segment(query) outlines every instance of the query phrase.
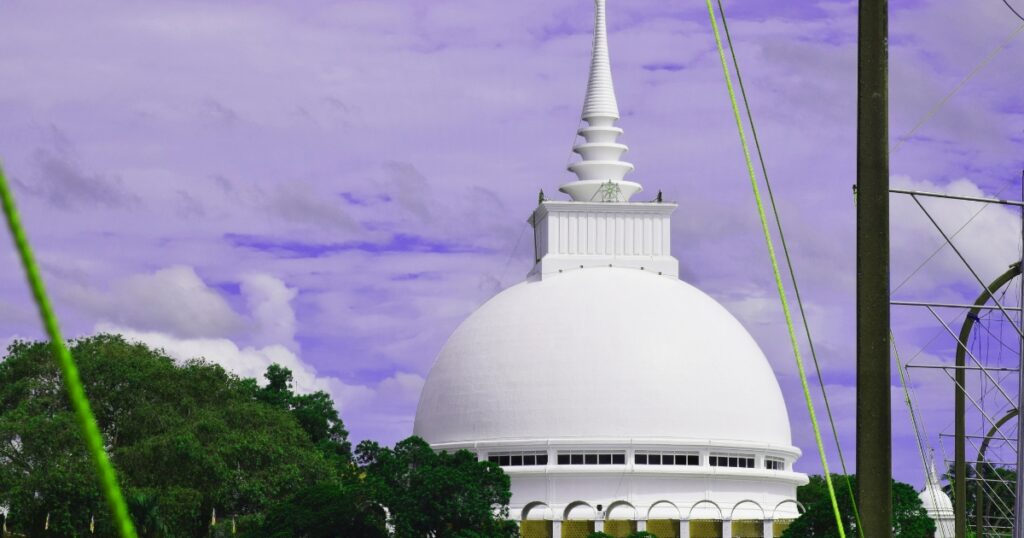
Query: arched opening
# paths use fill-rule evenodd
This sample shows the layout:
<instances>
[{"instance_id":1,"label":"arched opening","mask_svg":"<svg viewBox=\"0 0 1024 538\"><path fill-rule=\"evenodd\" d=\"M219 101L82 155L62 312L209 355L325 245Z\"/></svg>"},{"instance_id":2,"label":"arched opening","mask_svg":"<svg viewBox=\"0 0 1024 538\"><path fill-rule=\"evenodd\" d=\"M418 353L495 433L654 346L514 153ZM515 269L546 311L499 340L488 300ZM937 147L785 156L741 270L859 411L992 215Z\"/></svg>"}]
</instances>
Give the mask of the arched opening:
<instances>
[{"instance_id":1,"label":"arched opening","mask_svg":"<svg viewBox=\"0 0 1024 538\"><path fill-rule=\"evenodd\" d=\"M707 500L696 503L691 509L689 515L689 524L690 538L722 538L724 534L722 512L719 506L711 501Z\"/></svg>"},{"instance_id":2,"label":"arched opening","mask_svg":"<svg viewBox=\"0 0 1024 538\"><path fill-rule=\"evenodd\" d=\"M521 538L553 538L553 514L549 506L541 502L534 502L525 506L522 512L520 526L520 534Z\"/></svg>"},{"instance_id":3,"label":"arched opening","mask_svg":"<svg viewBox=\"0 0 1024 538\"><path fill-rule=\"evenodd\" d=\"M772 530L773 538L777 538L781 537L783 533L804 510L803 506L794 500L788 500L780 503L775 507L772 516Z\"/></svg>"},{"instance_id":4,"label":"arched opening","mask_svg":"<svg viewBox=\"0 0 1024 538\"><path fill-rule=\"evenodd\" d=\"M596 510L586 502L578 501L567 506L564 513L562 525L561 538L585 538L595 530Z\"/></svg>"},{"instance_id":5,"label":"arched opening","mask_svg":"<svg viewBox=\"0 0 1024 538\"><path fill-rule=\"evenodd\" d=\"M623 501L619 501L611 504L607 510L605 517L604 530L605 533L615 538L626 538L637 530L636 520L637 514L635 507L628 503Z\"/></svg>"},{"instance_id":6,"label":"arched opening","mask_svg":"<svg viewBox=\"0 0 1024 538\"><path fill-rule=\"evenodd\" d=\"M735 505L732 511L731 518L731 526L733 538L764 538L764 525L765 515L764 511L759 504L751 500L745 500Z\"/></svg>"},{"instance_id":7,"label":"arched opening","mask_svg":"<svg viewBox=\"0 0 1024 538\"><path fill-rule=\"evenodd\" d=\"M679 538L680 534L680 519L681 515L679 510L673 503L666 501L661 501L652 505L648 512L647 531L661 538Z\"/></svg>"}]
</instances>

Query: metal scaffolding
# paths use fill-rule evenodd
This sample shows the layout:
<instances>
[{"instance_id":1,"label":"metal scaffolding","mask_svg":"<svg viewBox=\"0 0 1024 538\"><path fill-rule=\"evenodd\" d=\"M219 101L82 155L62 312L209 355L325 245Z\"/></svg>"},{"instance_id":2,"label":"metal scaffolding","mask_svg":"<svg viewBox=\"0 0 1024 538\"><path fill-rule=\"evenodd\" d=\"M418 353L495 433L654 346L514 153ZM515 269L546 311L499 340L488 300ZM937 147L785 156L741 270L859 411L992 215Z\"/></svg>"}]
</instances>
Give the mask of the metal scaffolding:
<instances>
[{"instance_id":1,"label":"metal scaffolding","mask_svg":"<svg viewBox=\"0 0 1024 538\"><path fill-rule=\"evenodd\" d=\"M966 538L968 522L968 498L972 493L975 499L974 529L976 536L1007 536L1011 531L1014 538L1024 538L1024 525L1019 524L1024 505L1022 477L1015 470L1024 468L1023 436L1017 434L1024 430L1024 415L1018 412L1024 402L1024 319L1020 312L1024 301L1024 285L1020 285L1020 296L1012 299L1017 305L1005 305L1011 283L1021 275L1022 263L1019 258L1001 275L987 284L920 199L939 198L963 202L1002 205L1021 208L1022 235L1024 232L1024 177L1022 177L1022 201L974 197L890 188L890 193L909 196L967 270L982 290L974 304L890 300L892 306L925 309L941 327L940 335L945 334L955 345L955 364L908 364L905 369L939 369L952 381L954 392L954 434L940 434L940 442L948 438L953 440L952 479L956 538ZM1012 362L994 364L972 347L972 335L976 341L981 330L989 331L983 337L998 341L1000 356L1004 350L1012 352ZM1015 346L1010 346L986 326L990 318L1012 328ZM952 320L943 319L938 309L952 309L958 312ZM978 434L968 434L968 417L973 417ZM963 319L959 332L950 328L950 321ZM976 456L968 467L968 444ZM976 376L977 388L968 381L968 373ZM1010 469L1018 476L1012 480L1007 478ZM988 453L994 448L996 452L995 460ZM968 492L968 483L973 484L973 492Z\"/></svg>"}]
</instances>

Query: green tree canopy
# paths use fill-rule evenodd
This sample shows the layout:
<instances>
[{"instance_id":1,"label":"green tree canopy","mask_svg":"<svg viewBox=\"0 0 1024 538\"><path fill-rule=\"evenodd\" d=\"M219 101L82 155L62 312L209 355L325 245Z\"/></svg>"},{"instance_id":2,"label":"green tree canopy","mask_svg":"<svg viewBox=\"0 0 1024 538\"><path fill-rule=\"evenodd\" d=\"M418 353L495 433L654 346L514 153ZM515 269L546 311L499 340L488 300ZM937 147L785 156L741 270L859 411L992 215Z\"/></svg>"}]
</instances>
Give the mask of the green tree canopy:
<instances>
[{"instance_id":1,"label":"green tree canopy","mask_svg":"<svg viewBox=\"0 0 1024 538\"><path fill-rule=\"evenodd\" d=\"M257 399L273 407L291 412L300 425L310 438L324 454L339 464L347 464L351 459L351 444L348 439L348 434L332 400L328 394L322 391L300 395L294 393L292 387L293 375L290 370L277 364L271 364L265 374L268 384L256 392Z\"/></svg>"},{"instance_id":2,"label":"green tree canopy","mask_svg":"<svg viewBox=\"0 0 1024 538\"><path fill-rule=\"evenodd\" d=\"M267 372L272 384L265 390L201 359L178 364L163 353L113 335L99 335L74 341L70 346L111 457L127 495L148 534L175 536L203 536L214 508L221 514L259 514L276 501L317 483L339 479L338 462L325 456L324 446L341 458L347 455L346 433L326 394L299 396L274 384L291 373L276 367ZM0 504L9 508L8 528L22 532L39 532L49 514L51 535L73 536L88 528L90 516L96 515L97 532L109 528L109 521L56 364L46 342L17 342L11 344L0 366ZM268 402L269 390L279 390L283 404Z\"/></svg>"},{"instance_id":3,"label":"green tree canopy","mask_svg":"<svg viewBox=\"0 0 1024 538\"><path fill-rule=\"evenodd\" d=\"M72 341L71 349L141 537L227 536L237 515L240 536L327 538L331 536L384 537L387 523L394 526L397 538L509 538L517 535L517 526L508 520L509 478L494 464L480 461L469 451L435 453L422 439L412 437L389 449L372 442L361 443L354 461L344 425L327 393L295 394L289 369L273 364L266 371L267 384L261 388L254 379L241 379L202 359L177 363L161 351L108 334ZM13 342L0 364L0 505L9 509L8 527L20 533L38 536L49 518L49 536L82 536L94 515L98 536L114 534L48 343ZM209 528L213 509L223 524Z\"/></svg>"},{"instance_id":4,"label":"green tree canopy","mask_svg":"<svg viewBox=\"0 0 1024 538\"><path fill-rule=\"evenodd\" d=\"M437 453L424 441L416 436L400 442L392 449L382 447L372 442L361 442L356 451L357 460L365 472L365 482L381 505L388 508L397 538L418 538L426 535L441 538L509 538L519 535L516 523L507 520L509 502L511 495L509 478L496 464L478 461L473 453L463 450L453 453L443 452Z\"/></svg>"},{"instance_id":5,"label":"green tree canopy","mask_svg":"<svg viewBox=\"0 0 1024 538\"><path fill-rule=\"evenodd\" d=\"M822 476L813 475L807 485L798 488L797 499L807 510L783 534L783 538L799 538L812 536L816 538L839 538L839 534L826 483ZM893 535L900 538L929 538L935 533L935 525L925 511L915 489L909 484L893 481L892 489L893 499ZM846 476L833 473L832 478L842 519L847 537L856 535L856 524L849 492L845 486ZM853 488L856 492L856 476L851 474L850 479Z\"/></svg>"},{"instance_id":6,"label":"green tree canopy","mask_svg":"<svg viewBox=\"0 0 1024 538\"><path fill-rule=\"evenodd\" d=\"M386 528L386 515L382 507L366 495L366 491L356 483L345 485L333 483L321 483L303 489L286 502L276 505L267 515L262 528L249 534L264 538L333 538L341 536L350 536L364 538L386 538L388 534Z\"/></svg>"}]
</instances>

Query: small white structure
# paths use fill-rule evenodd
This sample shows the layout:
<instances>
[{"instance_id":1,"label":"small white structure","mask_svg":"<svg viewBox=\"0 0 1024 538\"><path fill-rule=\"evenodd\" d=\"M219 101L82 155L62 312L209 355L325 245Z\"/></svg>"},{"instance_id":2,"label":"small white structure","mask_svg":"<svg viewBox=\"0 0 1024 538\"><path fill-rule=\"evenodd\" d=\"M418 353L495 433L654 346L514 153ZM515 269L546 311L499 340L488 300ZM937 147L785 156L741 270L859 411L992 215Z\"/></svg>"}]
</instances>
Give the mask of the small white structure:
<instances>
[{"instance_id":1,"label":"small white structure","mask_svg":"<svg viewBox=\"0 0 1024 538\"><path fill-rule=\"evenodd\" d=\"M532 215L536 264L525 281L499 293L464 321L443 347L428 377L420 400L413 432L440 450L468 449L502 466L512 480L511 516L521 522L524 538L581 537L596 529L620 537L636 530L649 530L661 537L776 537L800 512L794 493L808 478L792 468L801 452L793 446L786 407L774 373L756 342L726 309L698 289L678 279L678 260L671 255L670 218L677 205L660 201L630 202L642 186L623 177L634 168L620 159L628 148L616 141L622 130L614 126L618 113L609 65L604 0L598 0L593 60L581 134L585 140L574 149L583 159L569 167L579 178L560 187L572 201L542 201Z\"/></svg>"},{"instance_id":2,"label":"small white structure","mask_svg":"<svg viewBox=\"0 0 1024 538\"><path fill-rule=\"evenodd\" d=\"M955 513L951 499L942 489L934 464L934 455L928 473L925 489L918 495L928 515L936 524L935 538L954 538Z\"/></svg>"}]
</instances>

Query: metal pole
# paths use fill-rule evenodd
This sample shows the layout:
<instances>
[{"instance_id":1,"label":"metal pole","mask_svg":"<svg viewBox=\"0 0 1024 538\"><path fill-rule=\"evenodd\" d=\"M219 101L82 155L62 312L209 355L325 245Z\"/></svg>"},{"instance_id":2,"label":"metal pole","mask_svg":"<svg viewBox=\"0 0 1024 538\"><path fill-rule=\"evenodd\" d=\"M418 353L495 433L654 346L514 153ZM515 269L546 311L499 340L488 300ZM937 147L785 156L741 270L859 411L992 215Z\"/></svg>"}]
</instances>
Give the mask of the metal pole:
<instances>
[{"instance_id":1,"label":"metal pole","mask_svg":"<svg viewBox=\"0 0 1024 538\"><path fill-rule=\"evenodd\" d=\"M860 0L859 6L858 52L857 231L857 444L858 504L864 536L871 538L892 538L892 509L891 402L889 272L889 146L888 117L888 0Z\"/></svg>"},{"instance_id":2,"label":"metal pole","mask_svg":"<svg viewBox=\"0 0 1024 538\"><path fill-rule=\"evenodd\" d=\"M954 469L953 477L955 532L957 538L966 538L967 473L966 466L966 355L970 335L981 310L990 299L994 299L994 294L1021 272L1021 263L1013 263L1006 272L998 277L985 288L976 300L973 307L966 316L959 335L955 361L956 375L954 380L955 400Z\"/></svg>"},{"instance_id":3,"label":"metal pole","mask_svg":"<svg viewBox=\"0 0 1024 538\"><path fill-rule=\"evenodd\" d=\"M1021 472L1024 467L1024 422L1024 415L1018 412L1017 423L1016 495L1015 499L1013 533L1013 538L1024 538L1024 522L1022 518L1024 514L1024 479ZM1024 311L1022 311L1019 320L1021 329L1020 348L1020 357L1018 377L1018 395L1017 410L1021 409L1024 404ZM1022 276L1020 286L1020 306L1024 308L1024 276ZM1021 211L1021 225L1022 241L1024 241L1024 207ZM1024 202L1024 178L1022 178L1021 189L1021 198ZM1022 251L1022 266L1024 266L1024 251Z\"/></svg>"}]
</instances>

